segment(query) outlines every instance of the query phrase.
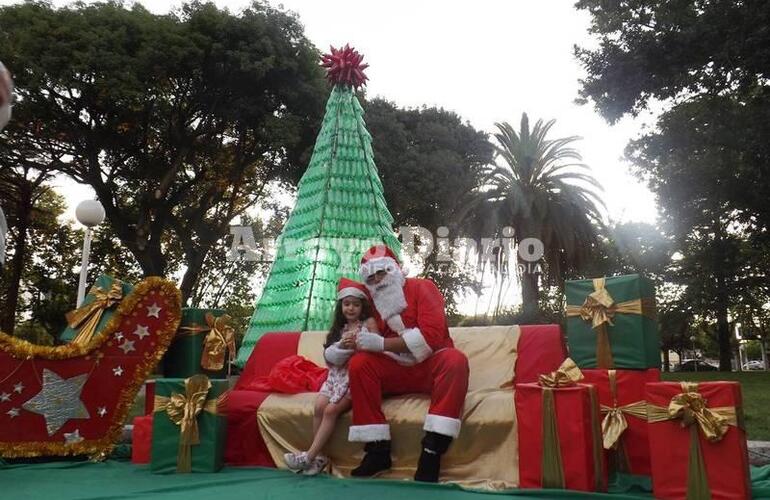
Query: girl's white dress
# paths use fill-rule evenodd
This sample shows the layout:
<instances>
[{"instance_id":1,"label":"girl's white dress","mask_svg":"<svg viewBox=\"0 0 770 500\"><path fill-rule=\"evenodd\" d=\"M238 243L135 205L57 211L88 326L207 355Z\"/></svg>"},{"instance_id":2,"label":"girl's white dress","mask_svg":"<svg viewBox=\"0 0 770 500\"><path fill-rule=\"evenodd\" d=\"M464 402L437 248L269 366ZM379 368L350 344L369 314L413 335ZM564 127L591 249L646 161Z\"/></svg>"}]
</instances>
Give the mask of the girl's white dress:
<instances>
[{"instance_id":1,"label":"girl's white dress","mask_svg":"<svg viewBox=\"0 0 770 500\"><path fill-rule=\"evenodd\" d=\"M326 380L320 388L319 393L329 398L330 403L337 403L344 397L350 397L349 392L348 361L355 351L341 348L341 340L326 348L324 355L328 368L328 375ZM364 328L363 323L359 326L358 333ZM337 364L332 360L337 360ZM333 352L336 356L332 355Z\"/></svg>"},{"instance_id":2,"label":"girl's white dress","mask_svg":"<svg viewBox=\"0 0 770 500\"><path fill-rule=\"evenodd\" d=\"M319 393L329 398L330 403L337 403L344 397L349 397L349 382L347 365L341 366L330 365L328 375L326 380L320 389Z\"/></svg>"}]
</instances>

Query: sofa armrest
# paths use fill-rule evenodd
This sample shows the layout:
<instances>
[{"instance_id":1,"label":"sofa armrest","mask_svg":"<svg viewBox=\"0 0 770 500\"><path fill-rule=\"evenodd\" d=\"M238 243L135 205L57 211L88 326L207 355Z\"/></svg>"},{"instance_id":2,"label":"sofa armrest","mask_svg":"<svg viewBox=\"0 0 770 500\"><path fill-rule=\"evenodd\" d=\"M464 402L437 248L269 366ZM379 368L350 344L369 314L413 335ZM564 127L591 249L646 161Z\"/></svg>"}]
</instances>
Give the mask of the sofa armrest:
<instances>
[{"instance_id":1,"label":"sofa armrest","mask_svg":"<svg viewBox=\"0 0 770 500\"><path fill-rule=\"evenodd\" d=\"M518 354L515 367L514 378L514 383L530 383L538 381L538 376L543 373L549 373L557 369L566 357L567 353L560 326L555 324L549 325L522 325L518 346Z\"/></svg>"},{"instance_id":2,"label":"sofa armrest","mask_svg":"<svg viewBox=\"0 0 770 500\"><path fill-rule=\"evenodd\" d=\"M297 354L297 350L301 333L299 332L271 332L263 335L254 348L233 390L239 390L248 386L251 382L257 378L269 375L270 371L275 364L286 357Z\"/></svg>"}]
</instances>

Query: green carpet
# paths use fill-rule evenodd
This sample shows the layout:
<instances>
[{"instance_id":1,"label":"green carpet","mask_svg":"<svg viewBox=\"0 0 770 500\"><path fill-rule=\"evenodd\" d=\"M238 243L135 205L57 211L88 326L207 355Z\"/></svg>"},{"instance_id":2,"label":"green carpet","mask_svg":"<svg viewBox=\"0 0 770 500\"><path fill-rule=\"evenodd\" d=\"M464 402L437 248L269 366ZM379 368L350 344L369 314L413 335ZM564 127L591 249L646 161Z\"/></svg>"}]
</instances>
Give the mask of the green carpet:
<instances>
[{"instance_id":1,"label":"green carpet","mask_svg":"<svg viewBox=\"0 0 770 500\"><path fill-rule=\"evenodd\" d=\"M422 500L477 500L505 496L514 496L518 499L566 498L628 499L651 498L649 494L618 493L611 495L585 494L556 490L513 490L497 493L470 491L451 485L428 485L405 481L336 479L328 476L306 477L275 469L255 468L226 468L218 474L152 475L146 466L136 466L124 461L111 460L103 463L77 462L54 462L31 464L0 465L1 498L11 500L34 498L48 498L60 500L82 500L147 498L167 500L255 499L306 499L318 500L348 498L418 498ZM770 466L751 470L754 483L754 498L770 498Z\"/></svg>"}]
</instances>

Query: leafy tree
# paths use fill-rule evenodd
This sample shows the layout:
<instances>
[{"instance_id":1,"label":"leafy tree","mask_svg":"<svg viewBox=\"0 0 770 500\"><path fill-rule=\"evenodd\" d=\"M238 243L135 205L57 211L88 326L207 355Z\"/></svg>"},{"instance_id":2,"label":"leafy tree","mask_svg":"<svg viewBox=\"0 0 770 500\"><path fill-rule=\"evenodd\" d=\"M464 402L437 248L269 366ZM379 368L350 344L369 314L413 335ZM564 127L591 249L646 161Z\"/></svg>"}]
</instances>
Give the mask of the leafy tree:
<instances>
[{"instance_id":1,"label":"leafy tree","mask_svg":"<svg viewBox=\"0 0 770 500\"><path fill-rule=\"evenodd\" d=\"M587 71L580 93L583 100L591 100L605 117L613 122L626 113L635 114L646 108L651 101L683 101L702 95L749 95L766 84L770 65L770 32L766 29L770 19L770 4L760 0L735 1L721 0L698 2L671 0L621 0L613 2L602 0L577 0L576 7L592 14L590 31L598 43L595 49L575 48L576 56Z\"/></svg>"},{"instance_id":2,"label":"leafy tree","mask_svg":"<svg viewBox=\"0 0 770 500\"><path fill-rule=\"evenodd\" d=\"M30 259L30 233L39 228L42 219L44 226L48 221L50 213L40 212L41 198L49 194L49 189L42 185L51 176L44 170L37 170L23 164L21 167L0 169L0 203L4 208L8 217L9 231L8 249L12 252L7 268L3 270L4 291L2 313L0 317L0 330L13 333L16 315L20 307L20 293L26 264Z\"/></svg>"},{"instance_id":3,"label":"leafy tree","mask_svg":"<svg viewBox=\"0 0 770 500\"><path fill-rule=\"evenodd\" d=\"M404 109L382 99L374 99L364 102L366 124L372 136L375 159L384 189L384 193L396 227L403 225L418 225L434 231L438 226L449 226L452 222L448 216L453 210L459 198L479 187L482 180L484 167L492 162L494 150L485 133L476 130L455 113L439 108Z\"/></svg>"},{"instance_id":4,"label":"leafy tree","mask_svg":"<svg viewBox=\"0 0 770 500\"><path fill-rule=\"evenodd\" d=\"M667 109L660 117L656 130L629 145L629 154L637 169L657 196L667 233L672 236L681 258L671 267L672 279L686 289L683 298L692 308L693 316L706 336L714 333L722 370L730 370L732 343L730 317L741 317L749 322L763 314L747 297L762 295L767 286L766 259L770 225L770 212L764 196L770 186L770 179L766 174L770 151L766 138L770 128L770 86L768 82L770 34L766 28L770 15L770 3L755 1L680 2L672 0L608 3L597 0L581 0L576 5L592 14L592 31L600 41L596 49L575 49L588 75L582 82L581 97L592 102L611 123L628 113L636 114L661 100ZM713 345L709 338L704 338L705 345ZM703 322L716 321L715 326Z\"/></svg>"},{"instance_id":5,"label":"leafy tree","mask_svg":"<svg viewBox=\"0 0 770 500\"><path fill-rule=\"evenodd\" d=\"M183 256L184 272L181 287L185 301L192 293L210 248L228 232L229 222L264 197L267 183L274 179L295 181L319 121L325 89L314 48L304 36L300 23L294 16L257 2L237 16L202 1L187 3L175 14L156 16L137 4L128 9L119 2L88 5L79 3L59 10L40 2L0 8L0 56L10 67L23 68L15 77L19 99L7 140L0 144L0 167L4 168L21 157L29 164L49 166L93 187L104 207L112 231L138 262L145 275L168 275L174 254Z\"/></svg>"},{"instance_id":6,"label":"leafy tree","mask_svg":"<svg viewBox=\"0 0 770 500\"><path fill-rule=\"evenodd\" d=\"M10 319L10 323L1 329L8 333L15 333L15 318L24 317L28 336L37 341L48 342L34 332L38 329L48 332L52 340L57 332L65 327L64 313L74 307L78 279L77 270L80 260L78 242L82 240L82 235L67 224L62 224L58 221L66 206L63 198L45 184L34 192L35 205L28 212L29 223L26 228L24 257L18 261L16 251L11 257L14 263L19 262L21 273L15 289L11 284L16 278L17 270L12 267L0 274L0 301L4 306L4 317ZM18 240L21 236L17 217L12 217L9 234L12 248L19 249ZM5 298L17 292L19 300L13 303Z\"/></svg>"},{"instance_id":7,"label":"leafy tree","mask_svg":"<svg viewBox=\"0 0 770 500\"><path fill-rule=\"evenodd\" d=\"M486 134L475 129L456 114L440 108L405 109L383 99L372 99L363 103L368 130L372 134L375 161L384 187L384 194L396 228L403 226L418 226L428 229L436 237L438 227L448 227L450 241L462 236L489 237L497 227L484 234L476 227L459 226L451 216L458 201L479 187L483 178L483 168L493 160L493 147L489 142ZM468 289L478 289L479 285L472 270L463 262L442 263L437 261L437 247L422 263L422 275L435 281L445 298L448 314L457 315L457 295Z\"/></svg>"},{"instance_id":8,"label":"leafy tree","mask_svg":"<svg viewBox=\"0 0 770 500\"><path fill-rule=\"evenodd\" d=\"M728 98L717 97L695 100L680 104L662 115L657 130L629 144L628 153L640 175L657 195L663 221L681 256L672 269L672 279L686 288L685 297L698 315L715 321L720 353L720 369L731 370L731 328L729 320L730 310L737 304L736 299L752 286L767 287L767 274L764 267L754 264L768 250L752 256L754 246L748 242L753 239L760 248L765 237L758 233L747 208L741 209L733 203L738 187L726 175L733 165L741 165L743 152L736 148L733 139L740 134L719 118L725 108L732 107Z\"/></svg>"},{"instance_id":9,"label":"leafy tree","mask_svg":"<svg viewBox=\"0 0 770 500\"><path fill-rule=\"evenodd\" d=\"M546 138L555 121L544 122L540 119L531 128L527 115L523 114L518 132L508 123L496 124L497 155L504 161L502 166L496 165L486 169L484 185L490 185L489 189L476 192L471 202L466 205L461 216L486 204L499 222L514 229L514 239L517 244L530 237L539 240L544 244L543 266L546 270L546 282L552 284L562 281L567 273L588 263L598 243L597 239L598 231L603 224L601 211L604 205L597 192L602 187L593 177L576 149L570 145L579 138L575 136L555 139ZM530 271L527 267L529 263L519 256L520 264L526 269L521 274L523 309L523 319L533 322L538 314L539 288L539 273Z\"/></svg>"}]
</instances>

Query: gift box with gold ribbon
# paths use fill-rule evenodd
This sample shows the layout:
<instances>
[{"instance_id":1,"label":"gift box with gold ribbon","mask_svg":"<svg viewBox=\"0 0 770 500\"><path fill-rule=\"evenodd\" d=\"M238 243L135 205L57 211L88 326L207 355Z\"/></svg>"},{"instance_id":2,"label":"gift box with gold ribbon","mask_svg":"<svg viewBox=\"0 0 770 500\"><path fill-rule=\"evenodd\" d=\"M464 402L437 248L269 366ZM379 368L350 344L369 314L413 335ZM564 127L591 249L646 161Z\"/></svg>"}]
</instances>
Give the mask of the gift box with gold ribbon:
<instances>
[{"instance_id":1,"label":"gift box with gold ribbon","mask_svg":"<svg viewBox=\"0 0 770 500\"><path fill-rule=\"evenodd\" d=\"M163 372L165 377L172 378L180 378L189 377L195 374L205 374L212 378L225 378L229 375L230 362L234 360L235 354L235 339L230 317L222 310L215 309L183 308L181 323L176 335L163 360Z\"/></svg>"},{"instance_id":2,"label":"gift box with gold ribbon","mask_svg":"<svg viewBox=\"0 0 770 500\"><path fill-rule=\"evenodd\" d=\"M586 280L566 281L565 286L567 305L567 334L570 355L580 368L627 369L660 368L660 339L655 313L654 287L651 281L639 275L630 275Z\"/></svg>"},{"instance_id":3,"label":"gift box with gold ribbon","mask_svg":"<svg viewBox=\"0 0 770 500\"><path fill-rule=\"evenodd\" d=\"M80 307L66 314L68 325L60 335L62 341L86 344L105 328L123 298L127 297L133 289L132 285L106 275L100 275L85 297Z\"/></svg>"},{"instance_id":4,"label":"gift box with gold ribbon","mask_svg":"<svg viewBox=\"0 0 770 500\"><path fill-rule=\"evenodd\" d=\"M608 469L611 474L617 472L627 474L650 476L651 472L649 444L647 424L647 406L645 398L645 384L660 381L660 373L659 369L639 370L621 370L583 369L584 382L595 385L598 394L602 424L603 447L607 457Z\"/></svg>"},{"instance_id":5,"label":"gift box with gold ribbon","mask_svg":"<svg viewBox=\"0 0 770 500\"><path fill-rule=\"evenodd\" d=\"M737 382L661 382L646 384L646 399L648 403L648 420L652 470L653 492L656 498L666 499L711 500L746 499L751 497L747 443L743 422L742 400L740 386Z\"/></svg>"},{"instance_id":6,"label":"gift box with gold ribbon","mask_svg":"<svg viewBox=\"0 0 770 500\"><path fill-rule=\"evenodd\" d=\"M223 412L228 386L227 380L211 380L204 375L199 374L185 379L157 379L152 429L152 440L150 468L153 473L215 472L222 469L226 436L226 418Z\"/></svg>"},{"instance_id":7,"label":"gift box with gold ribbon","mask_svg":"<svg viewBox=\"0 0 770 500\"><path fill-rule=\"evenodd\" d=\"M547 375L541 375L538 383L516 384L515 397L519 442L519 464L520 486L524 488L547 488L589 491L606 491L607 475L602 447L598 397L592 385L577 383L584 377L571 359L567 359L557 371Z\"/></svg>"}]
</instances>

